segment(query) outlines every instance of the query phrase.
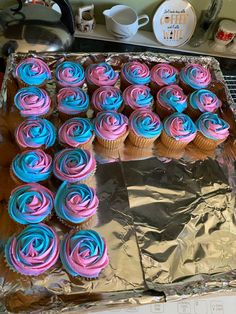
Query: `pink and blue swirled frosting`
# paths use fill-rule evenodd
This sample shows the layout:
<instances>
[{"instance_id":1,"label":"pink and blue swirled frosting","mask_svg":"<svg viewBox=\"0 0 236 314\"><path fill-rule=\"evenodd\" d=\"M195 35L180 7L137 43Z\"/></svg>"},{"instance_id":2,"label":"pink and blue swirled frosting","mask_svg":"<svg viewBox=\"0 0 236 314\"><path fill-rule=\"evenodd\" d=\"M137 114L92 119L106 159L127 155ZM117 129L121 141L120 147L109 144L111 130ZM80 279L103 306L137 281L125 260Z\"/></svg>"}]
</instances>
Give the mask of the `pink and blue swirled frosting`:
<instances>
[{"instance_id":1,"label":"pink and blue swirled frosting","mask_svg":"<svg viewBox=\"0 0 236 314\"><path fill-rule=\"evenodd\" d=\"M75 148L87 143L94 135L94 130L93 125L90 121L89 119L85 118L76 117L66 121L60 128L58 132L59 139L62 144L66 144L71 147Z\"/></svg>"},{"instance_id":2,"label":"pink and blue swirled frosting","mask_svg":"<svg viewBox=\"0 0 236 314\"><path fill-rule=\"evenodd\" d=\"M210 139L217 140L225 139L228 137L229 133L229 129L230 127L228 123L222 119L216 114L206 112L200 116L196 122L196 125L199 132L200 132L206 137Z\"/></svg>"},{"instance_id":3,"label":"pink and blue swirled frosting","mask_svg":"<svg viewBox=\"0 0 236 314\"><path fill-rule=\"evenodd\" d=\"M187 108L187 96L184 94L182 89L177 85L171 85L163 87L159 90L156 97L157 97L157 102L162 106L167 109L181 113L182 112Z\"/></svg>"},{"instance_id":4,"label":"pink and blue swirled frosting","mask_svg":"<svg viewBox=\"0 0 236 314\"><path fill-rule=\"evenodd\" d=\"M45 119L35 118L31 118L24 120L17 128L15 132L15 137L18 144L22 147L27 148L27 147L34 148L39 148L44 145L46 149L54 145L56 138L56 132L55 128L51 122Z\"/></svg>"},{"instance_id":5,"label":"pink and blue swirled frosting","mask_svg":"<svg viewBox=\"0 0 236 314\"><path fill-rule=\"evenodd\" d=\"M143 63L136 61L130 61L132 62L125 63L122 68L121 71L122 76L131 84L142 85L148 84L150 81L150 72L148 66L144 63Z\"/></svg>"},{"instance_id":6,"label":"pink and blue swirled frosting","mask_svg":"<svg viewBox=\"0 0 236 314\"><path fill-rule=\"evenodd\" d=\"M164 124L164 129L167 135L173 138L178 141L188 142L192 141L195 137L196 135L197 129L190 117L182 113L174 113L165 119Z\"/></svg>"},{"instance_id":7,"label":"pink and blue swirled frosting","mask_svg":"<svg viewBox=\"0 0 236 314\"><path fill-rule=\"evenodd\" d=\"M115 87L111 86L103 86L94 91L91 101L92 104L96 110L100 111L113 110L117 111L121 106L123 101L122 95L119 89Z\"/></svg>"},{"instance_id":8,"label":"pink and blue swirled frosting","mask_svg":"<svg viewBox=\"0 0 236 314\"><path fill-rule=\"evenodd\" d=\"M27 226L22 232L9 238L5 246L5 257L8 264L11 269L18 272L23 275L30 276L37 276L42 274L50 268L57 262L59 255L59 240L54 230L50 227L45 224L41 223Z\"/></svg>"},{"instance_id":9,"label":"pink and blue swirled frosting","mask_svg":"<svg viewBox=\"0 0 236 314\"><path fill-rule=\"evenodd\" d=\"M29 85L40 85L44 83L48 80L51 79L51 72L48 66L43 60L36 58L27 58L21 62L17 65L15 73L17 77L23 81L25 83Z\"/></svg>"},{"instance_id":10,"label":"pink and blue swirled frosting","mask_svg":"<svg viewBox=\"0 0 236 314\"><path fill-rule=\"evenodd\" d=\"M81 230L76 232L67 234L61 243L60 256L62 263L65 269L70 275L75 277L78 276L86 278L97 278L103 269L108 265L109 261L107 250L106 242L96 231L90 230Z\"/></svg>"},{"instance_id":11,"label":"pink and blue swirled frosting","mask_svg":"<svg viewBox=\"0 0 236 314\"><path fill-rule=\"evenodd\" d=\"M20 110L20 114L24 117L41 116L47 114L50 110L51 101L46 91L37 87L31 86L20 89L17 93L14 98L14 103L16 107Z\"/></svg>"},{"instance_id":12,"label":"pink and blue swirled frosting","mask_svg":"<svg viewBox=\"0 0 236 314\"><path fill-rule=\"evenodd\" d=\"M99 201L94 189L89 187L84 184L73 183L63 182L56 193L54 205L56 213L59 218L63 220L68 221L74 224L80 224L87 220L91 217L96 213L98 207Z\"/></svg>"},{"instance_id":13,"label":"pink and blue swirled frosting","mask_svg":"<svg viewBox=\"0 0 236 314\"><path fill-rule=\"evenodd\" d=\"M155 83L159 86L162 86L175 84L177 83L178 75L178 70L173 66L166 63L159 63L152 67L151 72L151 81Z\"/></svg>"},{"instance_id":14,"label":"pink and blue swirled frosting","mask_svg":"<svg viewBox=\"0 0 236 314\"><path fill-rule=\"evenodd\" d=\"M30 183L28 184L22 185L14 189L11 193L8 205L8 212L11 218L20 224L24 225L29 224L39 223L43 221L49 214L50 216L53 206L54 200L54 196L52 192L48 189L40 184L34 183Z\"/></svg>"},{"instance_id":15,"label":"pink and blue swirled frosting","mask_svg":"<svg viewBox=\"0 0 236 314\"><path fill-rule=\"evenodd\" d=\"M72 114L72 115L81 113L87 111L89 104L89 99L87 93L82 90L81 88L77 87L66 87L61 89L57 95L58 110L66 114Z\"/></svg>"},{"instance_id":16,"label":"pink and blue swirled frosting","mask_svg":"<svg viewBox=\"0 0 236 314\"><path fill-rule=\"evenodd\" d=\"M51 174L52 170L52 157L44 152L44 151L40 149L30 150L25 151L20 154L16 155L12 162L11 168L13 172L13 174L17 177L22 181L27 183L32 182L38 182L43 181L48 179Z\"/></svg>"},{"instance_id":17,"label":"pink and blue swirled frosting","mask_svg":"<svg viewBox=\"0 0 236 314\"><path fill-rule=\"evenodd\" d=\"M134 110L137 109L144 109L151 108L153 104L153 96L151 95L151 91L149 87L145 85L130 85L124 90L123 95L124 103Z\"/></svg>"},{"instance_id":18,"label":"pink and blue swirled frosting","mask_svg":"<svg viewBox=\"0 0 236 314\"><path fill-rule=\"evenodd\" d=\"M97 86L108 86L115 85L119 77L118 73L114 71L114 70L111 65L105 62L100 62L102 63L91 64L88 66L85 73L88 83L93 84Z\"/></svg>"},{"instance_id":19,"label":"pink and blue swirled frosting","mask_svg":"<svg viewBox=\"0 0 236 314\"><path fill-rule=\"evenodd\" d=\"M102 112L99 112L94 120L94 124L95 134L106 140L115 140L126 133L128 130L128 118L122 114L114 111L106 111Z\"/></svg>"},{"instance_id":20,"label":"pink and blue swirled frosting","mask_svg":"<svg viewBox=\"0 0 236 314\"><path fill-rule=\"evenodd\" d=\"M207 112L215 112L220 106L221 108L221 102L216 95L212 92L208 90L204 89L201 89L194 92L190 95L189 102L192 107L197 110L201 111L202 113Z\"/></svg>"},{"instance_id":21,"label":"pink and blue swirled frosting","mask_svg":"<svg viewBox=\"0 0 236 314\"><path fill-rule=\"evenodd\" d=\"M211 83L211 75L209 70L199 64L189 64L182 68L180 72L180 77L183 82L188 85L195 89L207 88L206 87Z\"/></svg>"},{"instance_id":22,"label":"pink and blue swirled frosting","mask_svg":"<svg viewBox=\"0 0 236 314\"><path fill-rule=\"evenodd\" d=\"M150 110L137 110L133 111L129 119L129 126L132 131L137 135L146 138L151 138L159 136L163 128L162 123L160 120L159 116Z\"/></svg>"},{"instance_id":23,"label":"pink and blue swirled frosting","mask_svg":"<svg viewBox=\"0 0 236 314\"><path fill-rule=\"evenodd\" d=\"M77 182L83 180L87 178L95 172L96 168L96 163L95 159L90 151L84 149L78 148L73 149L69 148L61 151L56 154L54 160L54 164L53 171L55 176L59 179L63 181L73 182Z\"/></svg>"},{"instance_id":24,"label":"pink and blue swirled frosting","mask_svg":"<svg viewBox=\"0 0 236 314\"><path fill-rule=\"evenodd\" d=\"M61 63L56 67L56 77L58 84L65 87L68 86L73 86L78 87L83 85L85 79L85 75L83 67L77 62L67 61L65 61Z\"/></svg>"}]
</instances>

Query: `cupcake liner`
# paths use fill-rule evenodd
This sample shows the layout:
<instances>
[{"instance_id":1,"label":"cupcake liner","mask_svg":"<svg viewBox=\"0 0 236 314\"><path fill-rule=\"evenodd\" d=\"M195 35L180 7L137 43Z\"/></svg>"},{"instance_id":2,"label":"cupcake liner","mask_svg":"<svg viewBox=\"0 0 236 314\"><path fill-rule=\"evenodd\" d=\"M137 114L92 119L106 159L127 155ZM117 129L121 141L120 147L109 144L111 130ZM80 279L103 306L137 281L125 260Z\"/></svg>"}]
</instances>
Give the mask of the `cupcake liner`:
<instances>
[{"instance_id":1,"label":"cupcake liner","mask_svg":"<svg viewBox=\"0 0 236 314\"><path fill-rule=\"evenodd\" d=\"M162 120L163 120L167 117L174 113L175 111L171 109L169 110L162 106L156 101L155 110L157 114L158 114L161 119Z\"/></svg>"},{"instance_id":2,"label":"cupcake liner","mask_svg":"<svg viewBox=\"0 0 236 314\"><path fill-rule=\"evenodd\" d=\"M154 142L159 136L159 135L156 136L152 138L147 138L136 135L131 129L129 132L129 133L128 137L131 143L135 146L141 148L148 147L152 146Z\"/></svg>"},{"instance_id":3,"label":"cupcake liner","mask_svg":"<svg viewBox=\"0 0 236 314\"><path fill-rule=\"evenodd\" d=\"M153 150L152 146L148 147L141 148L133 145L130 141L129 137L128 140L125 146L125 156L126 158L127 156L129 161L130 159L137 160L141 160L146 159L152 157L153 157ZM125 157L124 159L122 157L122 161L123 160L125 161Z\"/></svg>"},{"instance_id":4,"label":"cupcake liner","mask_svg":"<svg viewBox=\"0 0 236 314\"><path fill-rule=\"evenodd\" d=\"M62 122L66 122L65 121L75 117L78 117L87 118L87 110L86 112L82 112L75 114L67 114L60 111L59 112L59 116Z\"/></svg>"},{"instance_id":5,"label":"cupcake liner","mask_svg":"<svg viewBox=\"0 0 236 314\"><path fill-rule=\"evenodd\" d=\"M81 223L76 224L69 221L60 217L57 214L56 216L60 222L71 229L78 231L80 230L93 229L96 225L97 220L95 216L97 215L95 213L94 215L88 218L88 219Z\"/></svg>"},{"instance_id":6,"label":"cupcake liner","mask_svg":"<svg viewBox=\"0 0 236 314\"><path fill-rule=\"evenodd\" d=\"M106 111L104 110L97 110L93 105L92 107L93 113L93 117L97 117L96 116L99 112ZM125 107L125 106L122 102L122 104L117 111L118 113L122 113Z\"/></svg>"},{"instance_id":7,"label":"cupcake liner","mask_svg":"<svg viewBox=\"0 0 236 314\"><path fill-rule=\"evenodd\" d=\"M88 142L78 145L77 149L78 148L81 148L89 150L93 149L92 148L93 142L95 138L95 134L93 134L93 135ZM59 140L59 143L62 147L67 148L76 148L66 143L64 143Z\"/></svg>"},{"instance_id":8,"label":"cupcake liner","mask_svg":"<svg viewBox=\"0 0 236 314\"><path fill-rule=\"evenodd\" d=\"M96 176L95 178L96 168L88 177L80 181L79 182L79 183L88 185L89 187L96 188Z\"/></svg>"},{"instance_id":9,"label":"cupcake liner","mask_svg":"<svg viewBox=\"0 0 236 314\"><path fill-rule=\"evenodd\" d=\"M193 108L190 104L188 104L186 109L184 113L188 115L189 115L190 118L194 121L195 121L199 118L202 113L198 110Z\"/></svg>"},{"instance_id":10,"label":"cupcake liner","mask_svg":"<svg viewBox=\"0 0 236 314\"><path fill-rule=\"evenodd\" d=\"M179 80L179 85L183 90L186 95L187 95L195 91L195 89L194 89L189 85L188 85L185 83L180 79Z\"/></svg>"},{"instance_id":11,"label":"cupcake liner","mask_svg":"<svg viewBox=\"0 0 236 314\"><path fill-rule=\"evenodd\" d=\"M128 82L121 71L120 76L120 90L123 91L129 86L132 85L129 81Z\"/></svg>"},{"instance_id":12,"label":"cupcake liner","mask_svg":"<svg viewBox=\"0 0 236 314\"><path fill-rule=\"evenodd\" d=\"M173 150L172 148L167 147L159 140L158 140L155 146L155 151L158 157L162 157L179 160L180 159L184 156L185 152L185 148Z\"/></svg>"},{"instance_id":13,"label":"cupcake liner","mask_svg":"<svg viewBox=\"0 0 236 314\"><path fill-rule=\"evenodd\" d=\"M98 142L103 146L111 150L114 149L118 148L123 144L125 140L128 135L128 132L124 133L126 134L120 136L120 137L115 140L106 140L98 136L97 137Z\"/></svg>"},{"instance_id":14,"label":"cupcake liner","mask_svg":"<svg viewBox=\"0 0 236 314\"><path fill-rule=\"evenodd\" d=\"M215 149L219 144L223 143L226 139L227 138L223 139L217 140L210 139L204 136L201 132L197 132L197 134L194 140L193 139L193 144L199 148L204 151L210 151Z\"/></svg>"},{"instance_id":15,"label":"cupcake liner","mask_svg":"<svg viewBox=\"0 0 236 314\"><path fill-rule=\"evenodd\" d=\"M88 94L91 98L95 90L99 88L101 86L96 85L92 83L87 80Z\"/></svg>"},{"instance_id":16,"label":"cupcake liner","mask_svg":"<svg viewBox=\"0 0 236 314\"><path fill-rule=\"evenodd\" d=\"M189 141L178 141L175 139L167 135L165 131L163 130L160 137L162 144L164 145L171 150L174 151L183 149L188 145Z\"/></svg>"},{"instance_id":17,"label":"cupcake liner","mask_svg":"<svg viewBox=\"0 0 236 314\"><path fill-rule=\"evenodd\" d=\"M202 150L192 143L190 143L186 148L185 152L186 156L192 160L196 161L201 160L205 160L209 158L210 158L214 159L215 155L215 149L207 151L204 151Z\"/></svg>"}]
</instances>

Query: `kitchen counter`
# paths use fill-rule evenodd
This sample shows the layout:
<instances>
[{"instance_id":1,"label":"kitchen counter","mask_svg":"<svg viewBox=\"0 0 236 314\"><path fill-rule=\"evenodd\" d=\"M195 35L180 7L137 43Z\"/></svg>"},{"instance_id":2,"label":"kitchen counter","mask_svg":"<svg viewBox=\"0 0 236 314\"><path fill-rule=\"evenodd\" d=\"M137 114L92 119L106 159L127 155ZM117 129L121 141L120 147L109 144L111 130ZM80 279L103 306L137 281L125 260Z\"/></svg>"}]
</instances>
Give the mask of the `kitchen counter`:
<instances>
[{"instance_id":1,"label":"kitchen counter","mask_svg":"<svg viewBox=\"0 0 236 314\"><path fill-rule=\"evenodd\" d=\"M86 39L82 38L75 38L74 42L71 48L71 52L144 52L149 51L157 53L166 53L170 54L172 52L168 50L159 49L155 48L150 48L142 46L131 45L127 44L110 42L106 41ZM220 64L222 71L224 75L236 75L236 58L234 59L222 58L216 57ZM172 54L178 54L177 52L173 51ZM193 55L187 53L185 55Z\"/></svg>"}]
</instances>

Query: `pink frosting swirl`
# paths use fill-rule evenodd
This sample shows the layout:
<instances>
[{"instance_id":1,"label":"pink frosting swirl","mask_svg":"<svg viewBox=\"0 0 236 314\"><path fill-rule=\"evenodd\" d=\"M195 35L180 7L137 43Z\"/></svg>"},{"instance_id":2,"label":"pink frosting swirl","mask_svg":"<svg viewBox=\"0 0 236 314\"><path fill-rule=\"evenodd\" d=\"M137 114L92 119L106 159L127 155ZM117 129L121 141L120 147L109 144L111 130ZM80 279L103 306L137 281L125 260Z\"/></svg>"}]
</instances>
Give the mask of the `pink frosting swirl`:
<instances>
[{"instance_id":1,"label":"pink frosting swirl","mask_svg":"<svg viewBox=\"0 0 236 314\"><path fill-rule=\"evenodd\" d=\"M151 70L151 81L155 82L157 85L162 86L174 84L178 81L177 80L178 70L174 67L166 63L159 63L161 64L156 64Z\"/></svg>"},{"instance_id":2,"label":"pink frosting swirl","mask_svg":"<svg viewBox=\"0 0 236 314\"><path fill-rule=\"evenodd\" d=\"M99 136L104 139L109 140L115 140L126 133L128 130L128 118L122 114L114 111L105 111L103 112L99 112L96 117L94 121L95 132L97 136Z\"/></svg>"},{"instance_id":3,"label":"pink frosting swirl","mask_svg":"<svg viewBox=\"0 0 236 314\"><path fill-rule=\"evenodd\" d=\"M181 112L185 110L187 106L187 96L184 94L182 89L177 85L171 85L163 87L158 91L156 98L157 98L158 105L159 105L170 111L174 111Z\"/></svg>"},{"instance_id":4,"label":"pink frosting swirl","mask_svg":"<svg viewBox=\"0 0 236 314\"><path fill-rule=\"evenodd\" d=\"M206 68L198 64L188 64L181 70L180 75L181 80L186 84L187 84L193 88L196 89L204 88L208 86L210 84L211 80L211 76L210 71Z\"/></svg>"},{"instance_id":5,"label":"pink frosting swirl","mask_svg":"<svg viewBox=\"0 0 236 314\"><path fill-rule=\"evenodd\" d=\"M56 177L63 181L73 182L77 182L85 179L94 173L96 168L96 162L93 156L90 151L79 148L74 149L65 149L57 153L54 159L54 167L53 172Z\"/></svg>"},{"instance_id":6,"label":"pink frosting swirl","mask_svg":"<svg viewBox=\"0 0 236 314\"><path fill-rule=\"evenodd\" d=\"M149 83L150 81L150 72L148 66L144 63L143 63L136 61L132 61L123 65L122 69L121 70L122 77L123 77L131 84L137 84L144 85Z\"/></svg>"},{"instance_id":7,"label":"pink frosting swirl","mask_svg":"<svg viewBox=\"0 0 236 314\"><path fill-rule=\"evenodd\" d=\"M89 65L87 69L86 70L86 77L87 81L98 86L110 86L115 84L118 79L119 76L109 64L105 62L101 62L103 63L93 64Z\"/></svg>"},{"instance_id":8,"label":"pink frosting swirl","mask_svg":"<svg viewBox=\"0 0 236 314\"><path fill-rule=\"evenodd\" d=\"M111 86L104 86L95 90L92 97L91 102L94 107L97 111L112 110L118 111L121 106L123 101L122 97L121 92L118 88Z\"/></svg>"},{"instance_id":9,"label":"pink frosting swirl","mask_svg":"<svg viewBox=\"0 0 236 314\"><path fill-rule=\"evenodd\" d=\"M147 109L153 106L153 96L151 95L151 91L149 87L145 85L130 85L124 90L123 95L124 103L129 106L134 110L139 109Z\"/></svg>"}]
</instances>

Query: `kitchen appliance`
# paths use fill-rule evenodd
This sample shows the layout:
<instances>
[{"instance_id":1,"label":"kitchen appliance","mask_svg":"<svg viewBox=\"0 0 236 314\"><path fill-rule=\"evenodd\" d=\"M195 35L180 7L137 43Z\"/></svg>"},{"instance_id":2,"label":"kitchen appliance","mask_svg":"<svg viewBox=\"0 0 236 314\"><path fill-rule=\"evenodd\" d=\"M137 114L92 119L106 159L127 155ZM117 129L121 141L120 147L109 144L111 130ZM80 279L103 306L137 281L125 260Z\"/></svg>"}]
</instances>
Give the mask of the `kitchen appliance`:
<instances>
[{"instance_id":1,"label":"kitchen appliance","mask_svg":"<svg viewBox=\"0 0 236 314\"><path fill-rule=\"evenodd\" d=\"M72 43L74 30L74 19L71 6L67 0L53 0L60 8L61 14L49 7L36 4L26 4L24 0L18 0L18 7L14 6L0 12L0 56L7 56L13 52L25 52L30 51L43 52L50 51L48 52L61 51L68 49Z\"/></svg>"}]
</instances>

